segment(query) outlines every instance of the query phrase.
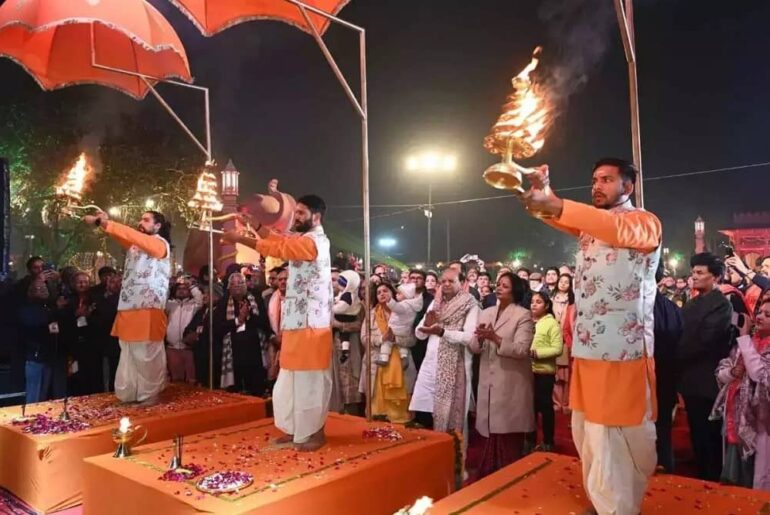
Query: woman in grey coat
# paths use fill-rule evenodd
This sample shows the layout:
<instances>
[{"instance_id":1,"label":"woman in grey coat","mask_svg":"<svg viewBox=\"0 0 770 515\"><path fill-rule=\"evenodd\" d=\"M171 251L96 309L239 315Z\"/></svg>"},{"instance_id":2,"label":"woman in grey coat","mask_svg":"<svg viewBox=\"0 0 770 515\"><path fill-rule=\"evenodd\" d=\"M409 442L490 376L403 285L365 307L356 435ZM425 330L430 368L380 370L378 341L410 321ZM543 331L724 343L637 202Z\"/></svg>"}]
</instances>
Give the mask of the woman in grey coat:
<instances>
[{"instance_id":1,"label":"woman in grey coat","mask_svg":"<svg viewBox=\"0 0 770 515\"><path fill-rule=\"evenodd\" d=\"M483 477L521 458L525 435L535 429L533 401L533 385L534 381L530 360L530 348L534 334L534 326L530 311L518 305L525 294L527 284L521 279L508 272L498 276L496 288L497 305L486 309L481 313L476 333L470 344L471 351L481 355L477 410L476 428L486 440L478 477Z\"/></svg>"}]
</instances>

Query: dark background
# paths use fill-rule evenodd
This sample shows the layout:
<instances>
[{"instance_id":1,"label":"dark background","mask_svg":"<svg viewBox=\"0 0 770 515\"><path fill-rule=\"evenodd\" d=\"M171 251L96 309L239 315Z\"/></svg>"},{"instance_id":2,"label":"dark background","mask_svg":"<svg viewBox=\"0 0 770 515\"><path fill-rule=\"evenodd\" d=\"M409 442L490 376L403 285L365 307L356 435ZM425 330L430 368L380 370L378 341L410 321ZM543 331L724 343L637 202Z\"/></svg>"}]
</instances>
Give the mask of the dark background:
<instances>
[{"instance_id":1,"label":"dark background","mask_svg":"<svg viewBox=\"0 0 770 515\"><path fill-rule=\"evenodd\" d=\"M569 97L541 152L529 164L549 162L555 188L589 185L591 164L600 156L631 156L626 63L610 0L539 1L353 0L340 16L367 29L368 48L371 169L372 204L419 204L427 199L426 181L403 170L405 157L411 151L428 147L449 150L458 156L459 168L452 177L434 180L434 202L497 195L481 180L481 172L496 160L480 146L510 89L510 78L525 65L535 45L545 45L543 68L567 73L560 93ZM283 189L297 195L312 191L323 196L331 207L328 218L353 234L362 234L361 210L346 207L361 204L360 122L311 36L276 21L243 24L207 40L166 0L152 0L175 26L185 44L197 83L212 88L214 150L221 166L231 157L241 173L241 192L261 192L271 177L279 177ZM770 3L762 0L737 2L652 0L635 2L644 173L650 177L769 161L767 92L770 88L770 30ZM767 166L749 169L648 182L645 206L663 219L666 246L688 255L692 250L693 219L703 215L713 246L718 228L730 226L732 212L765 210L767 206ZM555 263L567 259L574 243L528 217L515 200L503 199L436 208L434 219L434 259L445 259L446 222L451 221L452 254L476 253L488 261L504 259L515 249L530 251L532 263ZM22 69L9 60L0 60L0 98L9 102L52 103L88 99L90 106L78 121L96 132L125 112L185 137L150 96L141 103L104 88L83 86L45 94ZM398 238L397 256L410 262L425 260L425 219L420 210L372 220L373 244L383 235ZM358 92L358 45L354 33L333 25L324 39ZM163 91L197 131L201 131L202 105L196 93L163 86ZM565 191L567 198L588 201L588 189ZM398 208L375 208L373 215L390 214Z\"/></svg>"}]
</instances>

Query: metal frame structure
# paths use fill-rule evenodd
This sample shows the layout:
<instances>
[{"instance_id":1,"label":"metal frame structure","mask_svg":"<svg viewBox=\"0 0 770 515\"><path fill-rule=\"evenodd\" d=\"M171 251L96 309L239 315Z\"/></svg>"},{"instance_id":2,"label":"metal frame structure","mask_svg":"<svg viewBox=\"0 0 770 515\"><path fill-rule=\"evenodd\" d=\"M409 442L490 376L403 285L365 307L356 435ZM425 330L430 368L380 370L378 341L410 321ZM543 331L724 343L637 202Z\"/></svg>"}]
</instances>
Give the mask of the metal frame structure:
<instances>
[{"instance_id":1,"label":"metal frame structure","mask_svg":"<svg viewBox=\"0 0 770 515\"><path fill-rule=\"evenodd\" d=\"M210 97L208 88L174 80L169 80L138 73L97 63L96 57L94 26L92 22L90 27L91 41L91 66L95 68L140 78L146 85L152 94L195 144L203 153L206 157L206 166L213 166L211 135L210 110ZM205 134L206 140L205 145L194 135L192 131L158 92L150 81L167 83L203 92L204 96L205 120ZM213 390L213 294L213 273L214 268L213 249L213 228L212 211L203 209L201 221L197 229L208 232L209 248L208 262L209 270L209 300L208 305L209 319L209 388Z\"/></svg>"},{"instance_id":2,"label":"metal frame structure","mask_svg":"<svg viewBox=\"0 0 770 515\"><path fill-rule=\"evenodd\" d=\"M635 188L635 199L637 207L644 208L644 202L642 162L641 148L638 89L633 5L633 0L613 0L628 67L629 87L633 161L638 171Z\"/></svg>"},{"instance_id":3,"label":"metal frame structure","mask_svg":"<svg viewBox=\"0 0 770 515\"><path fill-rule=\"evenodd\" d=\"M361 120L362 152L362 188L364 232L364 267L367 272L371 270L370 229L369 168L368 113L367 86L366 39L365 29L297 0L285 0L299 8L317 43L324 56ZM315 13L331 21L359 33L360 96L360 103L338 66L335 60L309 16L308 11ZM363 342L365 355L366 413L367 420L372 421L371 404L371 350L370 346L371 324L371 288L367 287L365 295L365 320L366 336Z\"/></svg>"},{"instance_id":4,"label":"metal frame structure","mask_svg":"<svg viewBox=\"0 0 770 515\"><path fill-rule=\"evenodd\" d=\"M362 187L364 230L364 266L367 271L371 269L370 228L368 110L367 88L366 39L365 29L298 0L285 0L299 9L320 49L358 115L361 121L362 151ZM212 165L209 89L204 87L173 80L167 80L102 65L96 62L93 24L91 28L92 46L92 67L134 76L141 78L155 97L206 156L208 165ZM314 13L342 26L359 33L360 84L360 102L351 88L307 12ZM151 81L164 82L204 92L206 141L204 145L193 133L156 90ZM371 352L370 345L371 321L370 317L371 303L371 289L367 287L365 299L365 317L366 337L364 342L366 367L366 418L371 421ZM213 290L213 222L211 212L204 213L200 229L209 233L209 292ZM209 322L210 370L210 387L213 388L213 322L210 314ZM209 303L209 314L214 310L210 294Z\"/></svg>"}]
</instances>

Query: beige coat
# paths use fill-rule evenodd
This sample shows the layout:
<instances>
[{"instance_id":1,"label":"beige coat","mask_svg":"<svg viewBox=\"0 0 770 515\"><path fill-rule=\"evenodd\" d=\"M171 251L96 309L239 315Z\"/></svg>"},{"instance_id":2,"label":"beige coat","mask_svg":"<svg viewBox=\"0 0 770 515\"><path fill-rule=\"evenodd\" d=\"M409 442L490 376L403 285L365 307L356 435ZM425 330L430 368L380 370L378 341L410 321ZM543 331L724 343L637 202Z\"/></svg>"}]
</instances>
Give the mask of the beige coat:
<instances>
[{"instance_id":1,"label":"beige coat","mask_svg":"<svg viewBox=\"0 0 770 515\"><path fill-rule=\"evenodd\" d=\"M476 427L482 436L488 437L490 433L498 434L530 432L535 430L534 407L533 376L529 354L534 334L534 325L529 310L516 305L509 305L497 319L499 306L493 306L484 310L479 317L479 324L493 325L495 332L503 339L500 347L489 341L480 341L474 336L470 344L471 351L481 355Z\"/></svg>"}]
</instances>

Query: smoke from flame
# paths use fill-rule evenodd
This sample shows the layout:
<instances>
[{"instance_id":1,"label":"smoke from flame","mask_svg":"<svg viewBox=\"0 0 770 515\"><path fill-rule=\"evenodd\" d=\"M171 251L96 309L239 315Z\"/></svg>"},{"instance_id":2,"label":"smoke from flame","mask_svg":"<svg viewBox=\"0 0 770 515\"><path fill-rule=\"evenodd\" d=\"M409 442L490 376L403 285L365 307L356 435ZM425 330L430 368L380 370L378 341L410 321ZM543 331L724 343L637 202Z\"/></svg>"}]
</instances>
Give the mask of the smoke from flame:
<instances>
[{"instance_id":1,"label":"smoke from flame","mask_svg":"<svg viewBox=\"0 0 770 515\"><path fill-rule=\"evenodd\" d=\"M531 77L532 72L538 67L541 47L537 47L529 64L516 76L511 80L514 90L503 107L503 112L485 140L485 148L493 153L503 154L508 146L512 147L513 157L520 158L528 158L541 149L545 142L544 135L551 122L551 108L543 88L534 82Z\"/></svg>"},{"instance_id":2,"label":"smoke from flame","mask_svg":"<svg viewBox=\"0 0 770 515\"><path fill-rule=\"evenodd\" d=\"M55 188L55 194L72 200L79 201L82 199L83 190L91 168L88 163L85 153L82 153L74 165L68 172L63 183Z\"/></svg>"}]
</instances>

